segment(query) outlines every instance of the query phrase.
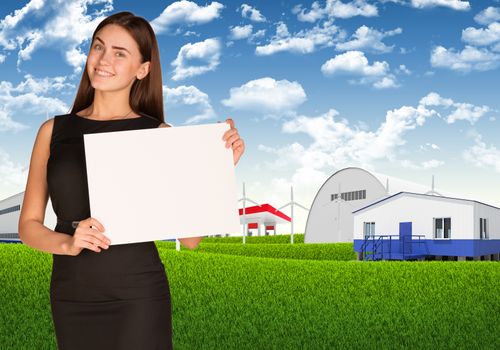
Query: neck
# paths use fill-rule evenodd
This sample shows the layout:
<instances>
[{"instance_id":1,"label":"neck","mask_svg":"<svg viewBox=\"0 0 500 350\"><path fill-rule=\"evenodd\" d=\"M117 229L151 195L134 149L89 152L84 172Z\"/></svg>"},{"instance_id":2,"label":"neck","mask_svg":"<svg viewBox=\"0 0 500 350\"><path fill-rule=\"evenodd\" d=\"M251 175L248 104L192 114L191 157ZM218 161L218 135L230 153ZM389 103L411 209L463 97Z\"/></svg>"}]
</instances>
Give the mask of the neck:
<instances>
[{"instance_id":1,"label":"neck","mask_svg":"<svg viewBox=\"0 0 500 350\"><path fill-rule=\"evenodd\" d=\"M129 95L128 91L120 92L110 92L95 90L93 102L86 113L87 117L91 117L93 119L121 119L134 117L135 115L129 103Z\"/></svg>"}]
</instances>

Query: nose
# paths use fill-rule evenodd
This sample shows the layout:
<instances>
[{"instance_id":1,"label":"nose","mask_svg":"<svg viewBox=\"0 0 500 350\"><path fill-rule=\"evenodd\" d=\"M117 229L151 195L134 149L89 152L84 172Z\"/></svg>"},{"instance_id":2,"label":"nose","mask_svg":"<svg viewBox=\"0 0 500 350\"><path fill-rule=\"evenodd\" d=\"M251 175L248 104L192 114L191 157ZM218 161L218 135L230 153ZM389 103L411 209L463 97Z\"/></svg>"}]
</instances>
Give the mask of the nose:
<instances>
[{"instance_id":1,"label":"nose","mask_svg":"<svg viewBox=\"0 0 500 350\"><path fill-rule=\"evenodd\" d=\"M103 50L99 58L99 64L102 65L109 65L111 61L112 57L112 51L108 50Z\"/></svg>"}]
</instances>

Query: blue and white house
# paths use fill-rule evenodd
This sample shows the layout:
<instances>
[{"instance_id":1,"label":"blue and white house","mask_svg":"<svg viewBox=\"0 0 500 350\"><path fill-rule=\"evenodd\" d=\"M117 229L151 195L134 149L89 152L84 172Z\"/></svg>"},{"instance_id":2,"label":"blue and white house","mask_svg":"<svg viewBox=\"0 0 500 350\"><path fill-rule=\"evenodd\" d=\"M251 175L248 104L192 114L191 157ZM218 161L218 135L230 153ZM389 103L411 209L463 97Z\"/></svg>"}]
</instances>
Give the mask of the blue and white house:
<instances>
[{"instance_id":1,"label":"blue and white house","mask_svg":"<svg viewBox=\"0 0 500 350\"><path fill-rule=\"evenodd\" d=\"M488 260L493 259L498 261L500 253L500 208L480 202L472 200L429 194L423 194L408 192L400 192L379 200L353 211L354 221L354 249L358 254L358 259L376 260L387 259L407 260L412 259L423 259L433 257L456 257L460 260L471 258Z\"/></svg>"}]
</instances>

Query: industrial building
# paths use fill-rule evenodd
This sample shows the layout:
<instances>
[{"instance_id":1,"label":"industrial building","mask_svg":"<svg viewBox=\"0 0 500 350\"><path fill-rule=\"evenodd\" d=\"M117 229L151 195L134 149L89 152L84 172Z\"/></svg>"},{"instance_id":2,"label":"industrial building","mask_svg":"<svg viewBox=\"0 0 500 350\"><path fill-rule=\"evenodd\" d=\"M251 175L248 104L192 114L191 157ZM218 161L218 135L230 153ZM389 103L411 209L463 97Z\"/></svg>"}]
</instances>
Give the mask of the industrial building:
<instances>
[{"instance_id":1,"label":"industrial building","mask_svg":"<svg viewBox=\"0 0 500 350\"><path fill-rule=\"evenodd\" d=\"M412 259L441 258L463 260L470 259L499 260L500 246L500 208L477 201L465 199L405 192L401 192L394 195L387 197L354 211L354 249L358 254L358 259L368 259L372 260L389 259L405 260Z\"/></svg>"},{"instance_id":2,"label":"industrial building","mask_svg":"<svg viewBox=\"0 0 500 350\"><path fill-rule=\"evenodd\" d=\"M24 196L24 191L14 195L0 201L0 241L8 242L11 241L19 241L18 226L20 211L22 207ZM57 220L56 216L52 208L52 204L49 198L46 210L44 222L44 225L50 228L55 228Z\"/></svg>"},{"instance_id":3,"label":"industrial building","mask_svg":"<svg viewBox=\"0 0 500 350\"><path fill-rule=\"evenodd\" d=\"M418 193L436 193L453 196L455 195L435 190L429 180L429 187L385 175L380 174L355 167L347 167L336 172L326 180L317 193L311 206L307 220L304 237L304 243L319 243L352 242L354 237L354 224L353 212L378 200L402 191Z\"/></svg>"}]
</instances>

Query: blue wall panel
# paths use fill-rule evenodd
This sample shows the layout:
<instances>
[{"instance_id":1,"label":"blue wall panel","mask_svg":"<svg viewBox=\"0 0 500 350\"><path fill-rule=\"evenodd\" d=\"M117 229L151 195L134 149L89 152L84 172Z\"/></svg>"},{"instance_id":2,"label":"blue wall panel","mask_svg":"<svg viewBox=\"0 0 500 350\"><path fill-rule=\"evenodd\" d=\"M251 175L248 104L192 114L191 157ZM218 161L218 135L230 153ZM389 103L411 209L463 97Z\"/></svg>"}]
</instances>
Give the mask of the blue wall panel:
<instances>
[{"instance_id":1,"label":"blue wall panel","mask_svg":"<svg viewBox=\"0 0 500 350\"><path fill-rule=\"evenodd\" d=\"M433 255L452 256L479 256L500 253L500 240L482 240L460 239L421 239L419 244L419 240L414 237L411 241L411 252L413 254ZM407 248L407 242L403 246L398 239L389 240L385 239L382 246L377 251L383 250L385 254L390 251L395 254L399 254L403 253L403 248L408 255L410 252ZM354 240L354 251L361 252L361 248L365 240ZM366 251L371 251L371 242L367 247Z\"/></svg>"}]
</instances>

